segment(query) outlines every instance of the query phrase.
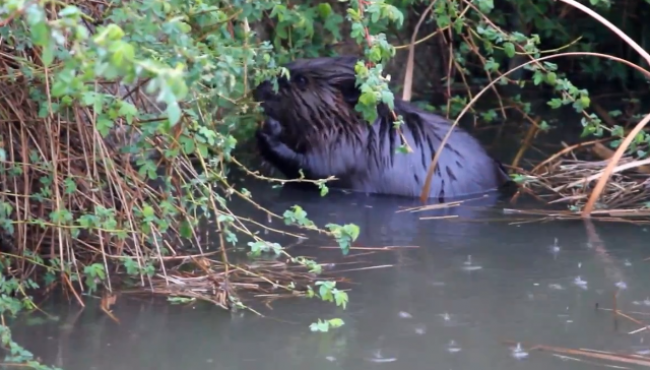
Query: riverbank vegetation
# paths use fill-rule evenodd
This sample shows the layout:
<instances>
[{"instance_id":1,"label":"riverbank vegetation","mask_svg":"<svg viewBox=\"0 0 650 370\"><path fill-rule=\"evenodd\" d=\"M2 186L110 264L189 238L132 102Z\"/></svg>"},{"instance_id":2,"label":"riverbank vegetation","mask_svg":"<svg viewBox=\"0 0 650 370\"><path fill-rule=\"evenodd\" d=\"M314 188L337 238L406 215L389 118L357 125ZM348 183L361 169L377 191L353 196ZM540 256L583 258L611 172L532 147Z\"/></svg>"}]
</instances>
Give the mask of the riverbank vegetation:
<instances>
[{"instance_id":1,"label":"riverbank vegetation","mask_svg":"<svg viewBox=\"0 0 650 370\"><path fill-rule=\"evenodd\" d=\"M249 94L255 83L278 72L281 64L295 58L348 53L363 55L368 64L358 66L362 92L359 110L370 117L377 102L392 104L393 95L417 100L422 106L457 120L468 111L477 115L477 125L501 126L516 116L522 145L510 166L524 193L566 204L571 217L596 215L604 209L645 215L647 186L643 177L650 138L644 132L636 89L643 88L649 56L637 45L646 43L642 19L629 16L650 12L649 4L641 2L612 3L608 0L588 2L540 0L499 2L442 0L426 1L218 1L47 1L3 0L0 4L0 192L1 266L3 270L1 314L3 318L35 308L31 294L62 289L81 306L85 295L98 295L108 315L119 284L170 296L173 300L202 299L228 309L246 309L239 293L248 289L279 289L294 295L316 297L345 307L348 297L333 280L318 276L323 267L308 258L291 255L273 239L282 232L233 212L230 205L234 198L264 211L267 216L307 232L330 235L345 253L361 231L354 225L315 225L298 204L279 215L260 207L252 193L231 181L228 175L234 167L255 176L254 162L241 160L260 115ZM539 137L560 127L536 112L542 110L527 98L530 88L545 97L544 107L575 110L583 117L564 126L582 127L583 142L575 142L535 163L525 158ZM596 86L605 82L626 93L636 111L626 112L601 108L580 84ZM244 247L253 258L266 253L276 257L276 263L240 264L231 259L234 250ZM5 362L33 361L29 354L8 339L2 341L10 353ZM207 219L218 245L210 249L200 242L199 227ZM322 319L311 328L318 332L343 323L338 319ZM3 338L10 338L9 328L2 326ZM318 182L326 197L326 180Z\"/></svg>"}]
</instances>

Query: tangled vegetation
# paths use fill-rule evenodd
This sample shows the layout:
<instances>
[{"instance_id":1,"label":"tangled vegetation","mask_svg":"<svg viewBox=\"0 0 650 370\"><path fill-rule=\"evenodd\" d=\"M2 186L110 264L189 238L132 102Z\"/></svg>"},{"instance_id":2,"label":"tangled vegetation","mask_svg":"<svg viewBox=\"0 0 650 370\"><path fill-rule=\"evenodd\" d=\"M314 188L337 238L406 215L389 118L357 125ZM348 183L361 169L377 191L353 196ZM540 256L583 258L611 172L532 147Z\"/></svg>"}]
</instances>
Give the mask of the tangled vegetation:
<instances>
[{"instance_id":1,"label":"tangled vegetation","mask_svg":"<svg viewBox=\"0 0 650 370\"><path fill-rule=\"evenodd\" d=\"M639 29L639 20L626 17L649 9L643 2L589 1L593 9L627 28L616 34L582 4L568 0L491 1L445 0L256 1L93 1L1 0L0 5L0 193L0 267L3 271L1 312L3 347L9 351L5 363L27 362L30 367L39 367L30 354L13 342L3 318L34 307L30 290L64 288L83 306L82 295L100 293L109 315L113 276L127 276L135 287L181 299L203 299L228 309L245 308L237 289L276 289L346 305L348 297L333 281L321 278L318 262L292 255L273 240L274 229L263 238L257 231L266 225L234 214L229 205L234 197L257 206L253 194L229 181L229 169L246 166L236 158L238 143L247 142L260 116L249 95L252 85L281 71L279 65L294 58L346 53L363 55L367 63L358 65L361 94L358 110L371 120L379 102L392 106L393 95L387 88L390 81L395 92L403 85L402 98L443 95L446 102L441 107L419 98L422 106L458 119L470 109L484 122L503 120L513 111L522 119L523 145L511 165L526 191L567 201L572 213L592 214L595 200L603 193L601 207L645 207L646 183L628 174L607 182L623 153L629 155L628 166L617 171L644 168L650 139L640 123L630 134L616 118L635 119L602 109L592 114L590 93L571 82L606 78L632 88L640 81L618 58L633 60L634 41L625 39L625 31ZM547 104L554 109L569 106L582 115L583 135L600 137L580 147L609 142L617 151L596 151L602 162L564 164L577 145L550 156L529 171L519 164L535 137L554 128L552 123L540 117L521 94L503 95L505 86L525 87L530 85L553 93ZM315 225L298 204L280 216L264 209L270 218L336 238L344 253L360 232L356 225ZM252 256L268 253L283 257L281 263L240 265L229 261L231 250L246 243ZM201 220L213 219L220 245L218 251L204 251L197 235ZM498 107L475 112L474 104L484 92L490 92ZM344 324L331 318L311 325L315 332ZM610 44L619 43L622 36L626 43L615 55L603 56ZM560 58L561 56L591 55L583 59ZM630 31L630 37L638 40L645 35ZM326 196L326 180L317 182ZM190 281L201 281L199 290Z\"/></svg>"}]
</instances>

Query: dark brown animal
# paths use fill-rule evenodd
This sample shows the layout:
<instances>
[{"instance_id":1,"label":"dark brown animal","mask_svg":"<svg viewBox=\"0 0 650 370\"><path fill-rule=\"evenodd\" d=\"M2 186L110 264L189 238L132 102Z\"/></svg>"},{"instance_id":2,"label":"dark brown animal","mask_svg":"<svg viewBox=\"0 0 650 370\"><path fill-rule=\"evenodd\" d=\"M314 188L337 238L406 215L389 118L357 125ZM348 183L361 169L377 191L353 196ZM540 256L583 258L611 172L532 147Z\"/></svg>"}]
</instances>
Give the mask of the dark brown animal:
<instances>
[{"instance_id":1,"label":"dark brown animal","mask_svg":"<svg viewBox=\"0 0 650 370\"><path fill-rule=\"evenodd\" d=\"M395 98L394 111L403 118L402 132L414 152L406 154L396 152L401 140L390 111L383 103L378 106L378 118L370 126L355 109L360 93L356 83L354 68L358 58L342 57L297 60L284 66L290 71L290 79L278 77L279 91L275 93L270 81L262 82L254 92L255 99L261 102L267 119L256 135L261 155L288 178L299 178L301 169L306 179L322 179L332 175L339 179L329 187L347 189L370 193L397 195L411 197L419 196L425 181L428 166L451 125L443 117L423 111L408 103ZM499 163L490 157L476 139L460 128L455 128L441 152L431 183L429 197L442 201L493 190L509 182L509 178Z\"/></svg>"}]
</instances>

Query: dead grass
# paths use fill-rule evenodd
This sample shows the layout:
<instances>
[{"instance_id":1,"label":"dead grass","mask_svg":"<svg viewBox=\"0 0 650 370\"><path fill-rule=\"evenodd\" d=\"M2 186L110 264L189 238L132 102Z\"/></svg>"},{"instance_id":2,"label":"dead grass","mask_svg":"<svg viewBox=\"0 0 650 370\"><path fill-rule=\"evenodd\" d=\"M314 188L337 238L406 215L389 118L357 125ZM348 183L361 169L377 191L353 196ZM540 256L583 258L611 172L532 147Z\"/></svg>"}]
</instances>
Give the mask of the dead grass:
<instances>
[{"instance_id":1,"label":"dead grass","mask_svg":"<svg viewBox=\"0 0 650 370\"><path fill-rule=\"evenodd\" d=\"M45 290L61 285L83 306L81 294L88 293L87 268L100 266L106 276L98 283L109 292L114 291L111 277L124 275L127 261L135 271L142 290L160 294L185 294L211 301L223 307L229 307L234 289L264 289L262 285L288 287L292 281L313 281L315 277L303 267L289 260L264 267L243 266L230 263L224 237L224 226L218 221L211 226L217 234L218 253L208 253L202 249L196 229L201 218L227 216L233 220L229 227L231 232L245 234L261 242L254 229L264 228L271 234L287 234L231 212L223 198L238 197L266 212L269 218L284 219L260 206L230 185L223 175L227 165L240 165L226 162L222 154L207 159L198 155L191 158L183 154L163 156L164 151L180 148L179 137L190 120L182 119L169 134L142 135L145 126L165 119L164 107L143 90L147 80L140 80L129 86L113 81L94 81L94 91L112 94L118 100L128 102L149 116L129 123L123 117L116 118L109 136L101 135L94 108L74 99L68 106L53 107L61 102L51 96L51 76L61 67L56 60L47 68L43 66L40 48L13 48L22 41L0 38L0 147L3 151L0 179L1 244L0 256L8 274L20 280L51 274L55 279ZM78 3L87 17L85 25L92 33L95 24L99 24L110 4L99 1ZM137 154L128 154L123 151L131 143L142 147ZM195 246L200 252L190 257L183 247L189 244ZM144 158L153 160L145 171L135 163ZM16 14L1 23L22 22ZM56 7L62 4L54 4L48 17L57 18ZM156 270L154 275L144 272L148 266ZM37 93L43 95L40 104L33 95ZM189 271L178 268L194 265Z\"/></svg>"}]
</instances>

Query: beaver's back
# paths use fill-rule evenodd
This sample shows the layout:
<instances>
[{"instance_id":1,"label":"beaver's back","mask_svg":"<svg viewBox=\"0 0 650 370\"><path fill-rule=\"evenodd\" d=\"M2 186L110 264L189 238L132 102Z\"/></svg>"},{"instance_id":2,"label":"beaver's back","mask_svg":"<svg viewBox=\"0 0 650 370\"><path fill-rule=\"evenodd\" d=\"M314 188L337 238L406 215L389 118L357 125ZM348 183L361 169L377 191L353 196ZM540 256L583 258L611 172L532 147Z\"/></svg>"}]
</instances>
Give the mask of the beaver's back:
<instances>
[{"instance_id":1,"label":"beaver's back","mask_svg":"<svg viewBox=\"0 0 650 370\"><path fill-rule=\"evenodd\" d=\"M368 148L367 152L372 155L366 159L370 165L367 180L361 181L358 185L365 192L391 194L413 197L418 197L425 183L428 167L436 151L440 149L442 141L451 125L447 120L440 116L422 111L406 103L396 101L396 112L404 117L405 123L401 129L413 152L408 154L395 152L396 146L401 143L398 132L389 133L385 132L384 122L377 122L369 132ZM438 163L431 181L429 197L445 199L455 198L482 193L496 189L508 182L509 178L499 163L490 156L476 139L464 130L456 127L450 136L438 159ZM377 161L372 157L381 152L381 160Z\"/></svg>"}]
</instances>

